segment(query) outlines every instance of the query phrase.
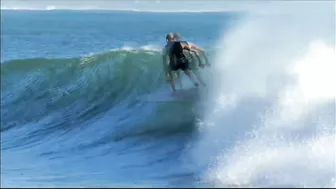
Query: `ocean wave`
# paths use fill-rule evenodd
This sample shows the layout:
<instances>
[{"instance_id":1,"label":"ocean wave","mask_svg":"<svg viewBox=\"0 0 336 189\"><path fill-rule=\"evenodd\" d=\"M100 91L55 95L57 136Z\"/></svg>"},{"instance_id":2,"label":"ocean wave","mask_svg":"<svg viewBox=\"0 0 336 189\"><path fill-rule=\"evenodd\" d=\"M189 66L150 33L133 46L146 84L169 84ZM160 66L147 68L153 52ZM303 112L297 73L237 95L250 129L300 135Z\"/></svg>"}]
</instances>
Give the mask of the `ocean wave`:
<instances>
[{"instance_id":1,"label":"ocean wave","mask_svg":"<svg viewBox=\"0 0 336 189\"><path fill-rule=\"evenodd\" d=\"M161 61L160 53L155 51L141 50L112 50L104 53L87 55L83 57L66 59L50 59L40 58L8 61L3 63L1 67L2 90L1 103L2 112L1 131L3 132L12 128L19 128L33 123L43 125L43 130L35 128L28 132L44 137L56 130L67 130L76 129L74 126L85 125L86 123L104 116L110 111L113 114L118 115L115 121L116 126L123 123L123 118L133 112L138 111L138 108L148 108L148 114L150 114L155 105L141 102L136 97L156 90L166 84L162 74ZM147 131L135 129L125 134L126 131L116 134L116 138L124 138L129 135L137 135ZM153 121L157 125L169 124L169 120L162 118L163 122ZM147 127L148 132L154 132L156 125ZM143 110L142 116L148 117ZM27 135L27 138L33 138L32 135ZM27 111L28 107L34 111Z\"/></svg>"}]
</instances>

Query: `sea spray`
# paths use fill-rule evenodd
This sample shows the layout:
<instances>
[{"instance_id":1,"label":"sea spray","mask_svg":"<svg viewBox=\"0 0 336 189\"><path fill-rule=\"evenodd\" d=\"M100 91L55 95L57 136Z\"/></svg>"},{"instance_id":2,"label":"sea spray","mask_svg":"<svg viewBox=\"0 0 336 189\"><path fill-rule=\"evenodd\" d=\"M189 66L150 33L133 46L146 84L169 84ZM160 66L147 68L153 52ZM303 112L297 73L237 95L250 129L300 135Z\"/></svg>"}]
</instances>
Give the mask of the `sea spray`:
<instances>
[{"instance_id":1,"label":"sea spray","mask_svg":"<svg viewBox=\"0 0 336 189\"><path fill-rule=\"evenodd\" d=\"M211 95L213 99L217 99L217 103L209 103L200 132L198 144L191 148L191 155L197 164L207 169L203 178L204 182L212 183L218 186L254 186L273 187L277 186L298 187L329 187L334 185L336 171L335 154L335 91L334 87L335 81L335 57L334 17L325 13L318 16L305 14L279 14L266 17L261 15L248 17L238 26L225 35L221 41L222 48L218 53L212 76Z\"/></svg>"}]
</instances>

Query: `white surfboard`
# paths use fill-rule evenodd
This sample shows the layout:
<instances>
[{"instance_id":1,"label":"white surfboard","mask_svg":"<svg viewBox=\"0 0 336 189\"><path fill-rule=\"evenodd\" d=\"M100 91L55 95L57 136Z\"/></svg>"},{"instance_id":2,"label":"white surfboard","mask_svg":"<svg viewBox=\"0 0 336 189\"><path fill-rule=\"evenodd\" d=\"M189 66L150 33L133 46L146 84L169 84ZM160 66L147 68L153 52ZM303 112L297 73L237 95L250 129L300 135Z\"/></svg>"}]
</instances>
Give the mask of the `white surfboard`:
<instances>
[{"instance_id":1,"label":"white surfboard","mask_svg":"<svg viewBox=\"0 0 336 189\"><path fill-rule=\"evenodd\" d=\"M184 89L178 90L173 94L171 91L159 92L146 95L141 97L142 100L152 102L169 102L174 101L187 100L191 99L195 97L199 94L199 89L197 88L187 88L189 89Z\"/></svg>"}]
</instances>

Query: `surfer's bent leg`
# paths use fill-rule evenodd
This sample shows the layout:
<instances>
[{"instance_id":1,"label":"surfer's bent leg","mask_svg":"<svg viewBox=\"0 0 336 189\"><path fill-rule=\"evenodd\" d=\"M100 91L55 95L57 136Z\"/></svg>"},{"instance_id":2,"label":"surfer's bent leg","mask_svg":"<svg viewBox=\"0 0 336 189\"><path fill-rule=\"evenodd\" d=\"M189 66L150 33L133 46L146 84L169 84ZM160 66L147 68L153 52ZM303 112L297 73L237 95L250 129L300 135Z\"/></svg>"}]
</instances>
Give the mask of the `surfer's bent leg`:
<instances>
[{"instance_id":1,"label":"surfer's bent leg","mask_svg":"<svg viewBox=\"0 0 336 189\"><path fill-rule=\"evenodd\" d=\"M197 70L192 70L192 71L200 83L204 86L205 86L205 83L201 76L199 71Z\"/></svg>"},{"instance_id":2,"label":"surfer's bent leg","mask_svg":"<svg viewBox=\"0 0 336 189\"><path fill-rule=\"evenodd\" d=\"M180 89L182 89L183 88L182 83L182 79L180 73L179 69L178 71L177 69L176 74L177 78Z\"/></svg>"},{"instance_id":3,"label":"surfer's bent leg","mask_svg":"<svg viewBox=\"0 0 336 189\"><path fill-rule=\"evenodd\" d=\"M181 68L189 78L194 84L197 88L199 84L198 84L194 75L193 74L192 75L190 70L189 67L189 62L187 61L183 63L181 63Z\"/></svg>"},{"instance_id":4,"label":"surfer's bent leg","mask_svg":"<svg viewBox=\"0 0 336 189\"><path fill-rule=\"evenodd\" d=\"M192 73L191 75L191 71L187 69L184 70L185 73L194 84L197 88L199 85L196 80L196 79Z\"/></svg>"},{"instance_id":5,"label":"surfer's bent leg","mask_svg":"<svg viewBox=\"0 0 336 189\"><path fill-rule=\"evenodd\" d=\"M204 87L205 85L205 83L201 76L197 66L197 64L196 60L192 59L191 59L189 63L189 67L190 69L196 77L200 84L201 83ZM201 60L197 55L198 60L200 63L201 66Z\"/></svg>"},{"instance_id":6,"label":"surfer's bent leg","mask_svg":"<svg viewBox=\"0 0 336 189\"><path fill-rule=\"evenodd\" d=\"M167 77L167 79L171 86L173 92L176 92L176 88L174 82L172 72L170 72L172 71L168 72Z\"/></svg>"}]
</instances>

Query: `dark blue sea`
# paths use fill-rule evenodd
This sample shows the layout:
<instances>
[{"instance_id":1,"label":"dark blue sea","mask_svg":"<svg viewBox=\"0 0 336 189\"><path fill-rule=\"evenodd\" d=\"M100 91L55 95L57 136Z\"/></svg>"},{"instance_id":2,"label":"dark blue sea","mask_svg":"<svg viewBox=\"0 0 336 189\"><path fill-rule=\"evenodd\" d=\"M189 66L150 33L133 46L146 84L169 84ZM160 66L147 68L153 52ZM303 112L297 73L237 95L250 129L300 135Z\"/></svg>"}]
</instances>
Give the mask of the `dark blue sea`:
<instances>
[{"instance_id":1,"label":"dark blue sea","mask_svg":"<svg viewBox=\"0 0 336 189\"><path fill-rule=\"evenodd\" d=\"M326 13L317 15L303 14L276 14L268 15L232 12L179 12L171 13L126 11L22 10L1 10L1 187L253 187L335 187L336 172L335 91L335 44L335 18ZM164 102L147 101L144 96L171 92L162 69L161 50L165 44L165 35L169 32L180 32L184 40L192 42L205 49L212 65L199 71L207 84L196 97ZM191 88L193 84L182 74L184 87Z\"/></svg>"}]
</instances>

